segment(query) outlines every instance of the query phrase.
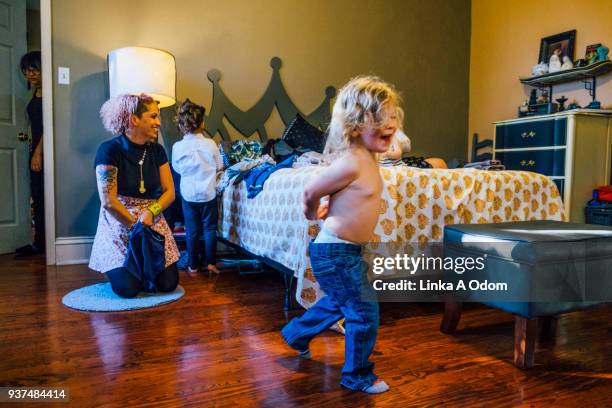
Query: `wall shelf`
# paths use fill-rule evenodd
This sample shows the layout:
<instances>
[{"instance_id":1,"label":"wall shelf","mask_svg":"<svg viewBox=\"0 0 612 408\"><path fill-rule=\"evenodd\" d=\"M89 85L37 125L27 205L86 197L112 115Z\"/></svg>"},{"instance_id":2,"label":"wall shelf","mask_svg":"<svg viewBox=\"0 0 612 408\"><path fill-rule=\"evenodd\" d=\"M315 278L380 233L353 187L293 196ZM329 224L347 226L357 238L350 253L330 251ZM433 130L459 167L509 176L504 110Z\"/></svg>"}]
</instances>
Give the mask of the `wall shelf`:
<instances>
[{"instance_id":1,"label":"wall shelf","mask_svg":"<svg viewBox=\"0 0 612 408\"><path fill-rule=\"evenodd\" d=\"M582 81L585 87L592 99L591 103L585 107L596 109L600 108L600 104L596 99L596 78L609 72L612 70L612 60L601 61L584 67L574 68L536 76L519 78L520 82L527 85L539 88L548 88L550 101L552 101L553 85L574 81Z\"/></svg>"},{"instance_id":2,"label":"wall shelf","mask_svg":"<svg viewBox=\"0 0 612 408\"><path fill-rule=\"evenodd\" d=\"M520 82L527 85L542 88L566 82L582 80L603 75L612 70L612 61L608 60L602 61L584 67L580 67L531 77L521 77Z\"/></svg>"}]
</instances>

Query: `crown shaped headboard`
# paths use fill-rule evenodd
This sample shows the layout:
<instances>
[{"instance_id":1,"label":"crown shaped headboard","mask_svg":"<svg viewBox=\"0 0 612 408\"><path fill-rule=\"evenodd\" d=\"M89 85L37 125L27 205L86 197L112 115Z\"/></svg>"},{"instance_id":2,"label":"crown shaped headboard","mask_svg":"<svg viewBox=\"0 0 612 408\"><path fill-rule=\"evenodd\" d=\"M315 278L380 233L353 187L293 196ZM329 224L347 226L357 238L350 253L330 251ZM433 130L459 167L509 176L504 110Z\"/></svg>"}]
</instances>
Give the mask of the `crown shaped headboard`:
<instances>
[{"instance_id":1,"label":"crown shaped headboard","mask_svg":"<svg viewBox=\"0 0 612 408\"><path fill-rule=\"evenodd\" d=\"M272 69L272 76L266 90L260 99L247 111L242 111L230 100L222 89L220 84L221 74L219 70L213 69L208 72L207 76L213 85L213 97L210 111L205 120L205 131L212 136L219 132L223 140L230 141L230 135L223 121L225 117L232 126L246 138L256 132L259 134L260 139L264 144L268 139L268 135L264 125L276 106L282 121L286 126L294 119L296 114L300 113L307 121L323 130L327 128L331 117L330 108L330 101L336 94L336 87L328 86L325 90L325 96L323 101L311 114L305 114L297 108L290 98L281 80L279 71L282 65L280 57L274 57L269 61Z\"/></svg>"}]
</instances>

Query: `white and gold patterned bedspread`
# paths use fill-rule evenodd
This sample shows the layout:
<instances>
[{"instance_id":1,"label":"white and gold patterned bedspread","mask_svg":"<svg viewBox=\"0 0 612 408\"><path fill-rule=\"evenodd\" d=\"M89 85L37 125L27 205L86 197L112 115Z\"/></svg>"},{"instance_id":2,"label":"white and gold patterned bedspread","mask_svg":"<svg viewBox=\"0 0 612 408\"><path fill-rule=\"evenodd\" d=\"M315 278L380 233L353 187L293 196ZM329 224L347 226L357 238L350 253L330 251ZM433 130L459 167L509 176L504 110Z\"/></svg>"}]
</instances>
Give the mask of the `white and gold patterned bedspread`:
<instances>
[{"instance_id":1,"label":"white and gold patterned bedspread","mask_svg":"<svg viewBox=\"0 0 612 408\"><path fill-rule=\"evenodd\" d=\"M472 169L421 169L399 166L380 169L384 183L379 220L372 241L387 242L442 241L444 225L464 223L491 223L528 220L565 220L561 198L554 182L545 176L536 173L513 171L484 171ZM308 221L302 213L301 196L304 185L323 168L314 166L294 169L283 169L276 172L266 181L264 190L254 199L248 199L245 183L228 186L224 192L222 203L221 236L255 254L276 261L293 271L298 280L296 298L301 305L307 308L318 300L323 294L313 276L308 255L308 243L319 232L321 221Z\"/></svg>"}]
</instances>

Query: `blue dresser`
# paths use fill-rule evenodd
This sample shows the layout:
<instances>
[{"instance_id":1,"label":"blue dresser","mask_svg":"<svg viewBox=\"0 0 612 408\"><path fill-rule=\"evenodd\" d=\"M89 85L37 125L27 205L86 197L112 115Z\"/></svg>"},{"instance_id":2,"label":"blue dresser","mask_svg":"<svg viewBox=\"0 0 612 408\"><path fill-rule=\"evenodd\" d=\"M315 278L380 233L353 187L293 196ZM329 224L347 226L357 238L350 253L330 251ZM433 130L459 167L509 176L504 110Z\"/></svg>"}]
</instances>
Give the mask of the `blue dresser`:
<instances>
[{"instance_id":1,"label":"blue dresser","mask_svg":"<svg viewBox=\"0 0 612 408\"><path fill-rule=\"evenodd\" d=\"M584 207L590 198L594 188L609 183L612 169L611 153L612 111L579 109L555 114L494 122L494 158L501 161L508 170L519 170L536 172L550 177L556 184L563 199L566 213L572 222L584 222Z\"/></svg>"}]
</instances>

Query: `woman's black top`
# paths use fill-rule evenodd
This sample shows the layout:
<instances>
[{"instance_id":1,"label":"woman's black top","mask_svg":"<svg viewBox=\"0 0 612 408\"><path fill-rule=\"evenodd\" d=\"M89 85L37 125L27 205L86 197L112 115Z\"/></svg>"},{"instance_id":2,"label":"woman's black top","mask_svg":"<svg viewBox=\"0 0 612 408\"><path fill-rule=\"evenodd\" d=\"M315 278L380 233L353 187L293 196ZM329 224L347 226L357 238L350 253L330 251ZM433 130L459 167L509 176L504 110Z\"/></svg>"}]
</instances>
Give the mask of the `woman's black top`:
<instances>
[{"instance_id":1,"label":"woman's black top","mask_svg":"<svg viewBox=\"0 0 612 408\"><path fill-rule=\"evenodd\" d=\"M165 150L160 144L151 142L141 145L132 142L123 134L101 144L98 149L95 160L95 166L102 165L111 165L118 169L117 182L119 195L138 198L157 199L162 195L159 167L168 162ZM146 149L146 154L142 168L143 172L144 185L146 189L145 193L139 193L141 176L139 162L143 156Z\"/></svg>"},{"instance_id":2,"label":"woman's black top","mask_svg":"<svg viewBox=\"0 0 612 408\"><path fill-rule=\"evenodd\" d=\"M34 150L38 145L42 137L43 133L43 118L42 101L42 97L38 97L34 94L31 99L27 106L27 112L30 122L32 136L30 152L30 155L32 155Z\"/></svg>"}]
</instances>

